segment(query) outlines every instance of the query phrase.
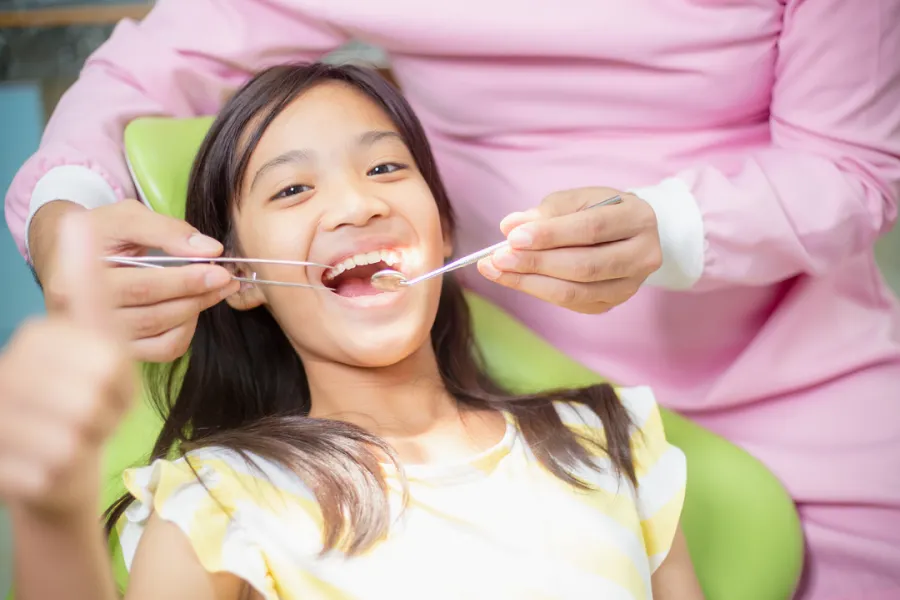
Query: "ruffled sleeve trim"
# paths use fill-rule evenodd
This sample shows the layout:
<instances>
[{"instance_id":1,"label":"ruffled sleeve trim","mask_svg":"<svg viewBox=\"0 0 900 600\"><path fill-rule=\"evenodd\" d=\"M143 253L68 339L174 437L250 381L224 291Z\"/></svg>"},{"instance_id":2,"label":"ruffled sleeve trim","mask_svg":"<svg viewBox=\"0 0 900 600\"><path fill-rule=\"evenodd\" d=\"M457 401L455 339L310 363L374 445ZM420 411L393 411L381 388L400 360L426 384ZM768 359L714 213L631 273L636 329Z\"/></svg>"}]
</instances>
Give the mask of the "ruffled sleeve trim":
<instances>
[{"instance_id":1,"label":"ruffled sleeve trim","mask_svg":"<svg viewBox=\"0 0 900 600\"><path fill-rule=\"evenodd\" d=\"M232 486L240 484L224 469L214 467L214 462L191 456L190 463L183 458L174 461L158 460L149 466L127 470L123 475L126 488L136 499L126 512L120 526L119 537L125 563L130 572L140 539L153 513L178 527L187 538L203 568L211 573L224 572L231 573L249 584L266 600L277 600L274 582L261 549L235 516L236 510Z\"/></svg>"}]
</instances>

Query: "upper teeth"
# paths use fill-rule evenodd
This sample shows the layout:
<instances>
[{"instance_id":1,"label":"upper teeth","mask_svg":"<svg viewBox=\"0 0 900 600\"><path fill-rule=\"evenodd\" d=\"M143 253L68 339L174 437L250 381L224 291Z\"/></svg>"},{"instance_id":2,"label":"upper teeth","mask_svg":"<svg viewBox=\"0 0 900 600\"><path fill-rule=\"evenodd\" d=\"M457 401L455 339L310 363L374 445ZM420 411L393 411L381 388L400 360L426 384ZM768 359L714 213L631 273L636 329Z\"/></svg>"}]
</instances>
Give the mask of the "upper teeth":
<instances>
[{"instance_id":1,"label":"upper teeth","mask_svg":"<svg viewBox=\"0 0 900 600\"><path fill-rule=\"evenodd\" d=\"M383 262L390 266L399 263L399 255L396 251L390 250L378 250L365 253L357 254L348 258L337 264L326 272L325 278L329 280L348 270L358 266L361 266Z\"/></svg>"}]
</instances>

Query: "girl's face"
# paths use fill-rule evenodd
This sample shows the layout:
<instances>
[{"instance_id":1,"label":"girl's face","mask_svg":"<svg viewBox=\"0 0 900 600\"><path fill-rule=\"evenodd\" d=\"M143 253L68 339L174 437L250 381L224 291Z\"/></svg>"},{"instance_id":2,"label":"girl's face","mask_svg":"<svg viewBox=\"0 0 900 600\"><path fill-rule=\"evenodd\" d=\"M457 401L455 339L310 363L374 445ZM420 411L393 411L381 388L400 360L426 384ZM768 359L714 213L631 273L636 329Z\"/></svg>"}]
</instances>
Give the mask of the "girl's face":
<instances>
[{"instance_id":1,"label":"girl's face","mask_svg":"<svg viewBox=\"0 0 900 600\"><path fill-rule=\"evenodd\" d=\"M306 91L284 110L267 129L251 157L232 217L238 249L241 256L274 259L307 260L333 266L328 272L317 268L263 265L253 266L259 278L329 285L334 291L256 285L228 299L232 308L249 309L266 304L306 364L319 360L363 367L388 366L403 360L428 342L440 295L441 281L438 277L395 293L380 293L368 284L370 275L381 268L394 268L411 277L441 266L451 250L444 236L436 202L396 126L372 99L347 84L329 81Z\"/></svg>"}]
</instances>

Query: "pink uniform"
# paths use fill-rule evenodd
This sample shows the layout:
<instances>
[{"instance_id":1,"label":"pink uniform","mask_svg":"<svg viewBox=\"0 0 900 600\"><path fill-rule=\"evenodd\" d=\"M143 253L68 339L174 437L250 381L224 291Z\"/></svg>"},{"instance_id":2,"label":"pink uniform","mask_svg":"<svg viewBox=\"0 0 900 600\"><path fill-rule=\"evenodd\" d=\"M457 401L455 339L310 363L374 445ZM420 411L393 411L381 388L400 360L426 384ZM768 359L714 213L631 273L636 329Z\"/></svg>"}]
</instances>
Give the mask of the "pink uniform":
<instances>
[{"instance_id":1,"label":"pink uniform","mask_svg":"<svg viewBox=\"0 0 900 600\"><path fill-rule=\"evenodd\" d=\"M271 64L318 58L353 36L387 49L394 72L427 129L462 224L460 252L498 241L498 223L507 213L534 206L549 192L594 184L635 190L657 210L665 264L633 299L603 316L578 315L469 276L470 286L496 300L565 352L622 384L651 384L660 400L753 452L783 480L801 507L810 553L803 599L900 598L900 309L875 266L871 246L896 220L900 180L900 0L632 0L628 2L463 0L435 3L418 0L160 0L144 23L124 22L88 63L80 80L59 104L39 151L19 173L7 197L6 217L24 253L26 220L41 204L59 197L94 206L136 195L122 154L122 127L135 116L209 114L253 72Z\"/></svg>"}]
</instances>

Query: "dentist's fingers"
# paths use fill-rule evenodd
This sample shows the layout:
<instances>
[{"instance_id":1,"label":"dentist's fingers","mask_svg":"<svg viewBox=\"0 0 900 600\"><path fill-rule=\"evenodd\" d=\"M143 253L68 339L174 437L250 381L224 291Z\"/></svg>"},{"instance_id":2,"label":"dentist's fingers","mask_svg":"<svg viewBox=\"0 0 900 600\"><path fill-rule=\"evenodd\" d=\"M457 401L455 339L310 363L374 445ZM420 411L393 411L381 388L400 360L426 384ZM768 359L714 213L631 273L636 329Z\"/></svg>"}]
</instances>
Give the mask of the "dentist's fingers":
<instances>
[{"instance_id":1,"label":"dentist's fingers","mask_svg":"<svg viewBox=\"0 0 900 600\"><path fill-rule=\"evenodd\" d=\"M149 306L176 299L201 296L224 289L232 281L230 273L224 267L215 265L194 264L180 267L158 268L128 267L118 267L110 269L108 278L114 307L138 307Z\"/></svg>"}]
</instances>

